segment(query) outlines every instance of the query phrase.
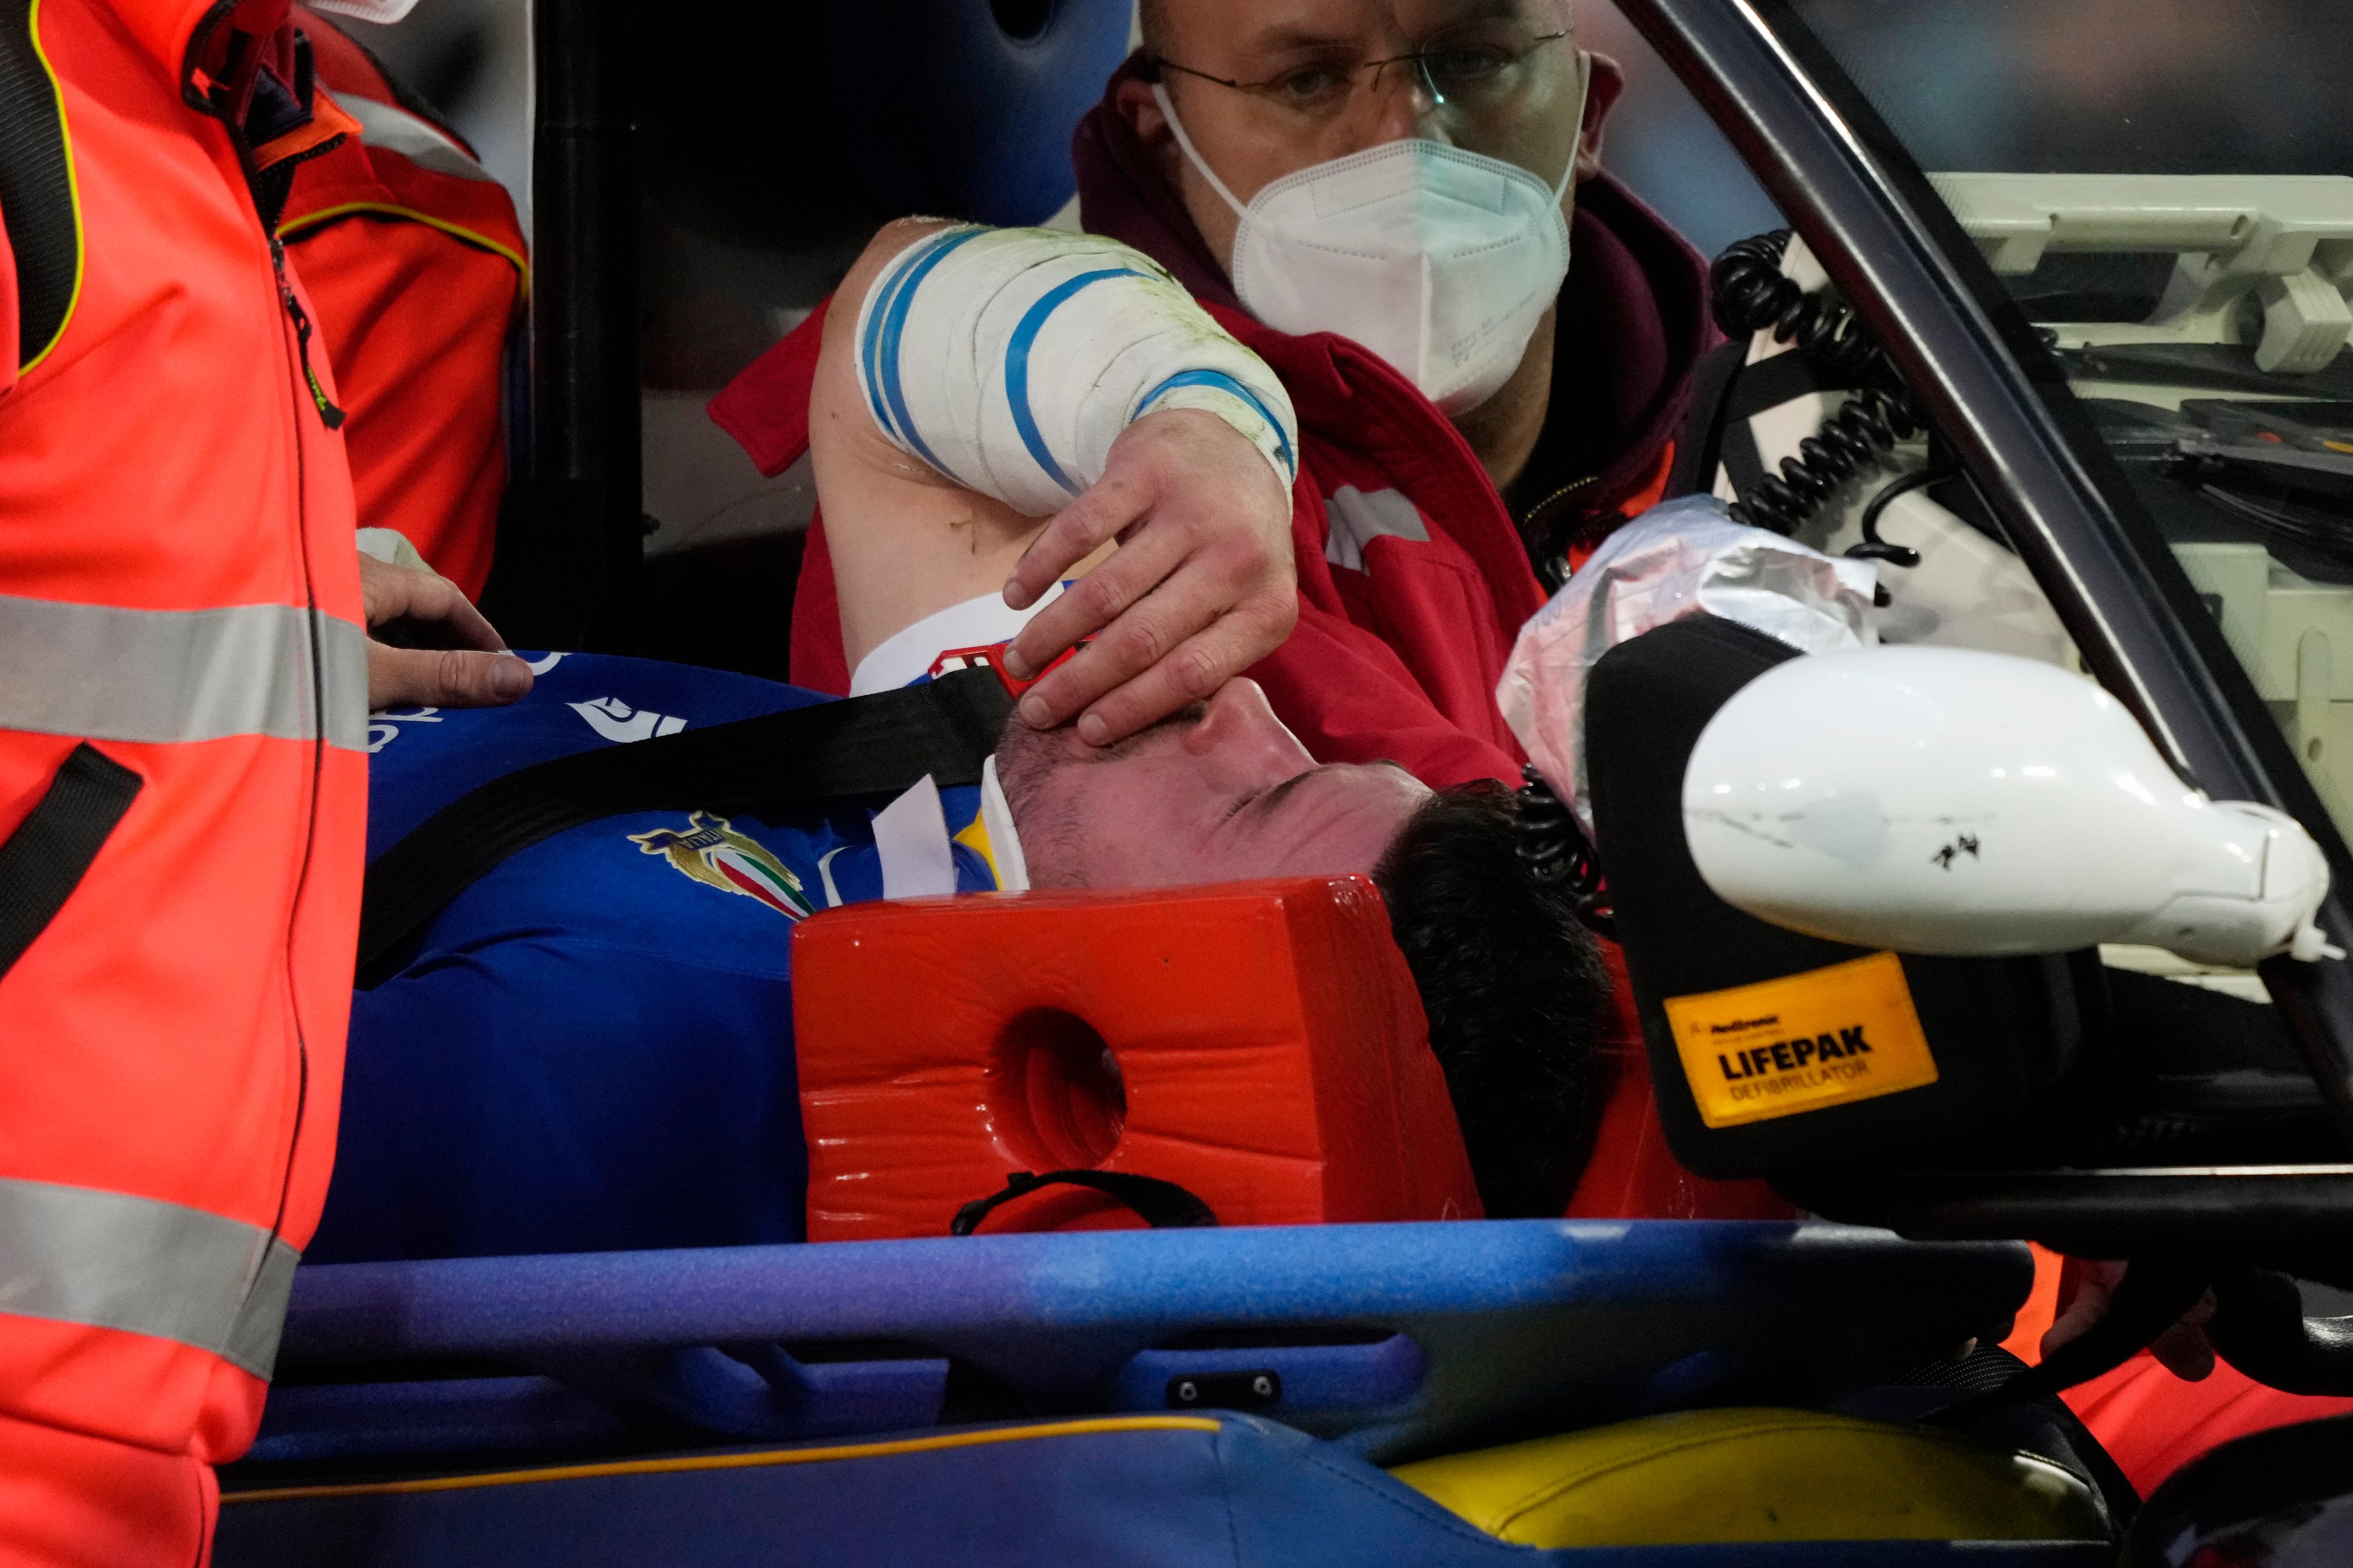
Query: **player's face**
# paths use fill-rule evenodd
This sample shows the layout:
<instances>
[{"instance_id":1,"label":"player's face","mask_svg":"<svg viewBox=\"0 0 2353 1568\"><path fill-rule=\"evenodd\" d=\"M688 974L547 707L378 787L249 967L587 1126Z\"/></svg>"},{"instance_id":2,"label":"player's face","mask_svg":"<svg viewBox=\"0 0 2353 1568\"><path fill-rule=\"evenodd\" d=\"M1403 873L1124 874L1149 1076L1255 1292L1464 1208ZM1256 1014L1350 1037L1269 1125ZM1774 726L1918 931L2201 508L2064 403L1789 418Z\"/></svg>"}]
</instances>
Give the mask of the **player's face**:
<instances>
[{"instance_id":1,"label":"player's face","mask_svg":"<svg viewBox=\"0 0 2353 1568\"><path fill-rule=\"evenodd\" d=\"M1316 765L1303 745L1275 717L1256 682L1229 680L1207 704L1105 750L1088 748L1065 731L1039 732L1012 725L998 755L999 771L1021 835L1032 882L1038 887L1156 887L1272 877L1371 871L1408 818L1431 792L1394 763Z\"/></svg>"}]
</instances>

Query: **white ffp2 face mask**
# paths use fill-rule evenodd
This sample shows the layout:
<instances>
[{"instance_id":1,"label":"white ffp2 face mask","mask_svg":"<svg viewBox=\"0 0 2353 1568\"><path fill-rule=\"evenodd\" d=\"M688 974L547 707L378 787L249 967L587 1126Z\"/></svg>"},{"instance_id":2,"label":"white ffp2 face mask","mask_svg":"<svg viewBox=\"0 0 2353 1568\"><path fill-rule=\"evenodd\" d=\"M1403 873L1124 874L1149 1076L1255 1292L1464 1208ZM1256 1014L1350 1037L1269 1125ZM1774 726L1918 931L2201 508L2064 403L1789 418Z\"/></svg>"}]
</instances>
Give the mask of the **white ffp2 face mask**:
<instances>
[{"instance_id":1,"label":"white ffp2 face mask","mask_svg":"<svg viewBox=\"0 0 2353 1568\"><path fill-rule=\"evenodd\" d=\"M1240 217L1229 270L1240 300L1260 321L1288 333L1330 331L1350 338L1388 361L1448 415L1461 414L1490 398L1516 368L1538 321L1556 298L1569 266L1569 234L1559 205L1576 170L1574 155L1556 187L1508 163L1422 138L1396 141L1296 172L1268 184L1244 207L1194 149L1160 83L1152 89L1185 156ZM1584 70L1580 68L1578 121L1581 126Z\"/></svg>"}]
</instances>

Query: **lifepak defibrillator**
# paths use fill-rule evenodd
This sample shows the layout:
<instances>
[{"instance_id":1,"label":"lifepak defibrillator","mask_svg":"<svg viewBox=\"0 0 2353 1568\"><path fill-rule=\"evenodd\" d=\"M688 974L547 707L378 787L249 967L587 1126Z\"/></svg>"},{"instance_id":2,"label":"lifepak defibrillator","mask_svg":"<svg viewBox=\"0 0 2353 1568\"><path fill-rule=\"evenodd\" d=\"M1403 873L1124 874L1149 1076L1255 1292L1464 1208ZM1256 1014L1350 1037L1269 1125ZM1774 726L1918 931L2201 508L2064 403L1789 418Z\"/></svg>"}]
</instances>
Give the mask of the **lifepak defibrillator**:
<instances>
[{"instance_id":1,"label":"lifepak defibrillator","mask_svg":"<svg viewBox=\"0 0 2353 1568\"><path fill-rule=\"evenodd\" d=\"M2306 1319L2297 1279L2342 1284L2342 1141L2280 1015L2302 1000L2298 966L2345 961L2316 921L2330 877L2319 847L2295 819L2262 803L2211 800L2181 779L2125 709L2080 673L2063 628L1891 363L1831 293L1804 249L1779 234L1733 247L1715 271L1718 320L1736 339L1703 368L1671 502L1620 530L1524 631L1498 698L1538 767L1525 858L1622 942L1665 1133L1683 1163L1713 1176L1758 1175L1814 1213L1924 1236L2031 1237L2071 1255L2132 1259L2103 1318L1987 1401L2061 1390L2123 1363L2211 1292L2207 1340L2242 1373L2300 1394L2353 1389L2348 1321ZM2257 963L2280 1007L2183 979L2250 984ZM1879 520L1902 516L1906 543L1881 537Z\"/></svg>"},{"instance_id":2,"label":"lifepak defibrillator","mask_svg":"<svg viewBox=\"0 0 2353 1568\"><path fill-rule=\"evenodd\" d=\"M2327 886L2327 868L2300 826L2264 806L2207 801L2179 781L2122 710L2073 672L2065 638L2026 571L1991 530L1928 499L1983 511L1933 442L1925 464L1908 447L1927 417L1801 246L1779 233L1731 247L1714 272L1716 314L1733 336L1704 373L1672 501L1620 530L1523 632L1497 698L1560 806L1535 816L1531 865L1577 884L1589 917L1622 942L1666 1135L1684 1163L1708 1176L1768 1176L1797 1196L1868 1168L1998 1167L2118 1159L2334 1158L2317 1095L2267 1009L2103 964L2097 943L2128 942L2245 967L2275 952L2318 959L2327 949L2308 918ZM2027 835L2007 826L1996 843L1970 806L1914 779L1883 788L1881 758L1918 737L1826 722L1824 708L1856 704L1863 669L1911 658L1898 684L1925 691L1948 678L2015 695L2016 712L2092 725L2122 748L2115 772L2147 799L2144 865L2115 854L2102 885L1980 894L2000 856L2014 871ZM2030 807L2049 860L2066 859L2054 802ZM1888 542L1877 525L1896 506L1921 548ZM1862 504L1848 483L1884 462L1895 473ZM1804 756L1775 731L1824 736L1838 755ZM2271 1092L2234 1097L2221 1081L2234 1072ZM1943 645L1873 653L1882 636ZM1987 599L1999 614L1967 625L1963 603ZM1744 691L1801 656L1807 670Z\"/></svg>"},{"instance_id":3,"label":"lifepak defibrillator","mask_svg":"<svg viewBox=\"0 0 2353 1568\"><path fill-rule=\"evenodd\" d=\"M1539 874L1576 880L1589 918L1622 942L1666 1134L1683 1163L1709 1177L1772 1176L1795 1194L1829 1172L2143 1157L2329 1156L2318 1100L2266 1009L2103 964L2097 943L2138 943L2222 965L2331 955L2309 918L2327 885L2326 867L2300 826L2258 805L2210 802L2176 779L2129 717L2086 679L2039 663L1968 649L1868 647L1869 573L1733 520L1711 499L1663 506L1619 532L1523 634L1499 696L1560 806L1530 814L1528 857ZM1936 772L1973 700L2019 753L1981 788ZM2230 1074L2267 1084L2269 1101L2222 1086Z\"/></svg>"},{"instance_id":4,"label":"lifepak defibrillator","mask_svg":"<svg viewBox=\"0 0 2353 1568\"><path fill-rule=\"evenodd\" d=\"M1798 650L1738 623L1707 616L1670 623L1619 647L1596 664L1587 692L1586 728L1593 817L1608 856L1609 899L1643 1022L1662 1123L1680 1158L1701 1173L1722 1177L1936 1158L1959 1149L2024 1151L2069 1124L2073 1107L2063 1087L2084 1074L2111 1038L2104 1016L2087 1016L2087 998L2103 995L2094 952L1994 959L1925 957L1821 940L1759 920L1716 897L1694 863L1682 821L1683 772L1702 732L1727 699Z\"/></svg>"}]
</instances>

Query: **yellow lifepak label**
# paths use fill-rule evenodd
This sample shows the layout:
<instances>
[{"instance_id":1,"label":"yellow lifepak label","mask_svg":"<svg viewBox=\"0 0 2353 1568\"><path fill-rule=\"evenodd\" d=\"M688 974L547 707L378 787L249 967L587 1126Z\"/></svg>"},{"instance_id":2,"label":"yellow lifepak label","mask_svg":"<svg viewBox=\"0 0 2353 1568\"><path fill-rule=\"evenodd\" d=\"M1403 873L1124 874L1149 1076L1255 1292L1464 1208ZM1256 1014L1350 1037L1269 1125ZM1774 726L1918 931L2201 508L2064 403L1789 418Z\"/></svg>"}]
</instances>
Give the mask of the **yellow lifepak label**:
<instances>
[{"instance_id":1,"label":"yellow lifepak label","mask_svg":"<svg viewBox=\"0 0 2353 1568\"><path fill-rule=\"evenodd\" d=\"M1751 985L1666 999L1665 1009L1703 1121L1710 1128L1728 1127L1873 1098L1935 1083L1938 1076L1897 956L1885 952Z\"/></svg>"}]
</instances>

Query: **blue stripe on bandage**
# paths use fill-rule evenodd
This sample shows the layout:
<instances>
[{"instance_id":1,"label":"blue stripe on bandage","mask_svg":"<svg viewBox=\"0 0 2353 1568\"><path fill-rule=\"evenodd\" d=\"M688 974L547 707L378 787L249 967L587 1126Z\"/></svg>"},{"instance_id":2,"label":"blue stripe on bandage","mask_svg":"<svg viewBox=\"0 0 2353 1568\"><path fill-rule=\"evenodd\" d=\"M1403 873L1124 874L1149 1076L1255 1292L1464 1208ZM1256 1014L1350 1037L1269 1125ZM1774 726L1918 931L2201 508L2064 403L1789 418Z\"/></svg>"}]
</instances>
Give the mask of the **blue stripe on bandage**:
<instances>
[{"instance_id":1,"label":"blue stripe on bandage","mask_svg":"<svg viewBox=\"0 0 2353 1568\"><path fill-rule=\"evenodd\" d=\"M880 288L880 297L867 319L860 351L872 416L883 433L895 438L899 435L884 404L877 357L883 325L914 264L953 235L953 230L931 236L911 247L893 261Z\"/></svg>"},{"instance_id":2,"label":"blue stripe on bandage","mask_svg":"<svg viewBox=\"0 0 2353 1568\"><path fill-rule=\"evenodd\" d=\"M891 421L883 402L875 360L882 322L888 313L889 307L904 278L904 269L902 266L886 280L881 297L869 316L860 350L860 363L870 398L871 412L878 427L887 436L895 437L897 433Z\"/></svg>"},{"instance_id":3,"label":"blue stripe on bandage","mask_svg":"<svg viewBox=\"0 0 2353 1568\"><path fill-rule=\"evenodd\" d=\"M1035 421L1028 397L1028 361L1035 339L1055 310L1085 287L1109 278L1146 276L1133 269L1116 267L1081 274L1054 287L1038 300L1018 321L1008 345L1006 369L1007 397L1015 425L1030 456L1045 474L1071 496L1081 492L1054 460Z\"/></svg>"},{"instance_id":4,"label":"blue stripe on bandage","mask_svg":"<svg viewBox=\"0 0 2353 1568\"><path fill-rule=\"evenodd\" d=\"M1138 403L1138 417L1148 412L1159 398L1176 389L1189 385L1209 386L1230 392L1244 400L1265 418L1274 434L1284 467L1295 480L1297 473L1296 462L1282 422L1257 395L1229 374L1218 370L1201 369L1176 373L1154 388Z\"/></svg>"},{"instance_id":5,"label":"blue stripe on bandage","mask_svg":"<svg viewBox=\"0 0 2353 1568\"><path fill-rule=\"evenodd\" d=\"M907 268L877 314L880 329L866 355L870 384L888 408L888 418L880 406L875 413L886 432L895 432L930 466L947 477L969 483L936 458L916 429L905 404L900 379L900 349L903 328L916 291L929 273L953 250L989 230L971 226L942 237L929 252ZM877 320L870 319L870 330L877 326Z\"/></svg>"}]
</instances>

